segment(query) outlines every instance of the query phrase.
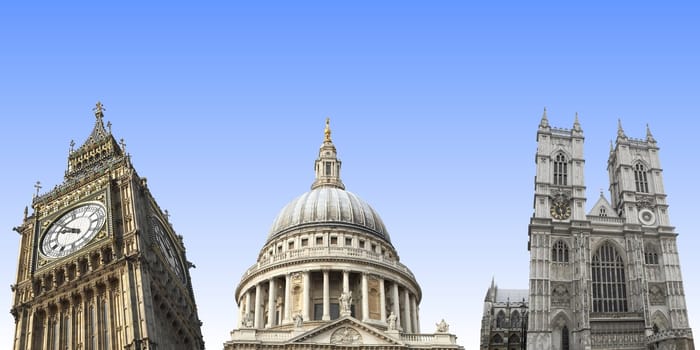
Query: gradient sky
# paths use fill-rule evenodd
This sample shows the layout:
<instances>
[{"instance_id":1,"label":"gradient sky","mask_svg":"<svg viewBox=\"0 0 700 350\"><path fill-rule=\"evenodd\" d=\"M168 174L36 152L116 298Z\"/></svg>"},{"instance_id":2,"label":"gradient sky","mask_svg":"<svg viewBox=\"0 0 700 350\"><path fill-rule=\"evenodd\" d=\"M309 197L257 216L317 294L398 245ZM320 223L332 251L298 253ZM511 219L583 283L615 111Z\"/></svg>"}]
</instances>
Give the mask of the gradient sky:
<instances>
[{"instance_id":1,"label":"gradient sky","mask_svg":"<svg viewBox=\"0 0 700 350\"><path fill-rule=\"evenodd\" d=\"M610 139L614 138L619 117L629 137L644 137L647 122L658 141L672 223L676 226L691 326L700 321L700 285L696 271L700 265L700 233L694 217L700 192L697 160L700 104L700 5L675 2L594 3L424 2L259 2L150 2L43 4L27 2L0 5L0 159L4 169L0 186L0 285L9 286L0 295L0 306L10 309L19 238L11 229L21 223L23 207L30 204L35 181L41 180L45 191L62 182L71 138L82 145L95 123L91 108L101 99L116 138L124 138L139 175L147 177L152 192L186 243L188 258L198 266L191 272L207 349L220 349L237 323L233 292L243 272L253 264L275 216L288 201L308 190L313 180L313 163L322 140L324 120L329 116L347 188L369 202L381 215L404 264L411 268L422 287L421 330L432 333L435 323L444 317L465 348L476 348L485 292L493 275L501 288L528 288L527 224L532 213L535 137L543 106L548 106L551 125L570 128L577 111L585 134L586 180L589 210L607 184L606 163ZM14 322L7 312L0 320L0 347L11 345Z\"/></svg>"}]
</instances>

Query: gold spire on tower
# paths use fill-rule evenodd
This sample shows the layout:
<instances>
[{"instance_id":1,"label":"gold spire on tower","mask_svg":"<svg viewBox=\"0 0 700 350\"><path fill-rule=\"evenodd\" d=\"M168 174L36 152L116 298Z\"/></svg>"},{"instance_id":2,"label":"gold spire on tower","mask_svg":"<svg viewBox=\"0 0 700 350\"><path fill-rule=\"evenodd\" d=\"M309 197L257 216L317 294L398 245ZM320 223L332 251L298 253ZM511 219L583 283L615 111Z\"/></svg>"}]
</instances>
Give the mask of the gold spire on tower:
<instances>
[{"instance_id":1,"label":"gold spire on tower","mask_svg":"<svg viewBox=\"0 0 700 350\"><path fill-rule=\"evenodd\" d=\"M326 119L326 123L324 131L325 139L324 137L324 142L332 142L331 139L330 119L330 118L327 117Z\"/></svg>"}]
</instances>

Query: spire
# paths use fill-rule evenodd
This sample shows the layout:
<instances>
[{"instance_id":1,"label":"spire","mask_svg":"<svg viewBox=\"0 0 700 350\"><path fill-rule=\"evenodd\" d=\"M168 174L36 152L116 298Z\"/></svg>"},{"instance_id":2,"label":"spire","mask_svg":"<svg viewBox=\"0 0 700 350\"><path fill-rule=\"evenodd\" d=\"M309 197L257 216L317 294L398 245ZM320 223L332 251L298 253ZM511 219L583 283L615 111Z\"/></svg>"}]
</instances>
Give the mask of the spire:
<instances>
[{"instance_id":1,"label":"spire","mask_svg":"<svg viewBox=\"0 0 700 350\"><path fill-rule=\"evenodd\" d=\"M340 178L341 161L337 157L336 149L331 139L330 118L326 118L326 123L324 131L324 140L320 148L318 157L315 162L315 180L312 185L311 189L327 186L342 189L346 189Z\"/></svg>"},{"instance_id":2,"label":"spire","mask_svg":"<svg viewBox=\"0 0 700 350\"><path fill-rule=\"evenodd\" d=\"M578 112L575 113L575 118L573 126L573 130L579 132L581 132L582 131L580 123L579 124Z\"/></svg>"},{"instance_id":3,"label":"spire","mask_svg":"<svg viewBox=\"0 0 700 350\"><path fill-rule=\"evenodd\" d=\"M124 155L121 149L120 149L111 133L111 123L107 122L107 129L103 121L105 108L99 100L93 109L95 117L95 123L92 131L85 142L78 149L74 148L75 143L71 140L68 162L68 169L66 172L66 179L77 177L93 168L96 164Z\"/></svg>"},{"instance_id":4,"label":"spire","mask_svg":"<svg viewBox=\"0 0 700 350\"><path fill-rule=\"evenodd\" d=\"M549 128L549 125L547 115L547 110L545 106L544 109L541 121L539 126L541 127L539 128Z\"/></svg>"},{"instance_id":5,"label":"spire","mask_svg":"<svg viewBox=\"0 0 700 350\"><path fill-rule=\"evenodd\" d=\"M92 143L96 143L106 137L109 134L105 128L103 120L105 108L99 100L93 109L96 120L93 130L88 138L84 144ZM111 122L110 124L110 130L111 128Z\"/></svg>"},{"instance_id":6,"label":"spire","mask_svg":"<svg viewBox=\"0 0 700 350\"><path fill-rule=\"evenodd\" d=\"M653 136L650 130L649 124L647 122L646 127L646 136L647 142L653 143L657 142L656 141Z\"/></svg>"},{"instance_id":7,"label":"spire","mask_svg":"<svg viewBox=\"0 0 700 350\"><path fill-rule=\"evenodd\" d=\"M618 126L617 135L618 139L627 139L627 137L624 132L623 127L622 129L621 119L618 118Z\"/></svg>"}]
</instances>

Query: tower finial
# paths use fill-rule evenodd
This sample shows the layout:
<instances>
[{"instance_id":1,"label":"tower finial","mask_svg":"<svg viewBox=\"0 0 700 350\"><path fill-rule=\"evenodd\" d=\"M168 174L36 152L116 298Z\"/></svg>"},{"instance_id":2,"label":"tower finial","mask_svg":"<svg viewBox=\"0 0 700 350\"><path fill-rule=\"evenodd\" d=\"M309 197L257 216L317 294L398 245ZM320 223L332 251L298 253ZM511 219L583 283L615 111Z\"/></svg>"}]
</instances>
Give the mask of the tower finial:
<instances>
[{"instance_id":1,"label":"tower finial","mask_svg":"<svg viewBox=\"0 0 700 350\"><path fill-rule=\"evenodd\" d=\"M326 119L326 123L324 131L324 137L325 135L324 142L332 142L331 139L330 119L328 116Z\"/></svg>"},{"instance_id":2,"label":"tower finial","mask_svg":"<svg viewBox=\"0 0 700 350\"><path fill-rule=\"evenodd\" d=\"M94 114L95 112L95 117L100 120L102 119L104 115L103 112L106 110L100 101L97 101L95 108L93 108Z\"/></svg>"},{"instance_id":3,"label":"tower finial","mask_svg":"<svg viewBox=\"0 0 700 350\"><path fill-rule=\"evenodd\" d=\"M34 186L34 187L36 190L34 197L38 197L39 196L39 192L41 189L42 188L41 183L40 181L37 181Z\"/></svg>"},{"instance_id":4,"label":"tower finial","mask_svg":"<svg viewBox=\"0 0 700 350\"><path fill-rule=\"evenodd\" d=\"M550 126L549 125L547 115L547 110L545 106L540 124L541 129L542 128L546 128Z\"/></svg>"},{"instance_id":5,"label":"tower finial","mask_svg":"<svg viewBox=\"0 0 700 350\"><path fill-rule=\"evenodd\" d=\"M626 139L627 138L622 127L621 119L619 117L618 120L618 127L617 134L618 138Z\"/></svg>"},{"instance_id":6,"label":"tower finial","mask_svg":"<svg viewBox=\"0 0 700 350\"><path fill-rule=\"evenodd\" d=\"M656 141L653 136L650 130L649 124L647 122L646 127L646 134L647 142L654 142Z\"/></svg>"},{"instance_id":7,"label":"tower finial","mask_svg":"<svg viewBox=\"0 0 700 350\"><path fill-rule=\"evenodd\" d=\"M578 131L582 131L579 121L578 112L575 113L575 118L573 128L573 130Z\"/></svg>"}]
</instances>

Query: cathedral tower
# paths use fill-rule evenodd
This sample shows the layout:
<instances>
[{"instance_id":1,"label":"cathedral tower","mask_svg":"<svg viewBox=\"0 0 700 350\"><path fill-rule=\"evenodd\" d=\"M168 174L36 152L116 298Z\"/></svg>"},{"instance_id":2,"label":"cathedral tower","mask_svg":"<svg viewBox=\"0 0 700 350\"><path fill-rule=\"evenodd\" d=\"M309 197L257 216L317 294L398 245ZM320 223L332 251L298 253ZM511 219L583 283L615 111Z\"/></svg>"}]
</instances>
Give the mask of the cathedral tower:
<instances>
[{"instance_id":1,"label":"cathedral tower","mask_svg":"<svg viewBox=\"0 0 700 350\"><path fill-rule=\"evenodd\" d=\"M14 229L21 235L17 279L13 286L14 298L12 310L16 323L13 350L81 349L86 350L129 349L187 350L204 348L189 272L190 263L186 259L182 236L177 235L168 220L167 211L162 211L149 191L146 179L139 176L133 167L123 141L119 144L112 135L110 122L105 129L103 106L98 102L95 108L95 125L85 143L76 149L72 141L64 182L45 194L37 193L32 202L32 214L26 208L23 223Z\"/></svg>"},{"instance_id":2,"label":"cathedral tower","mask_svg":"<svg viewBox=\"0 0 700 350\"><path fill-rule=\"evenodd\" d=\"M530 273L527 348L535 349L693 349L692 332L689 328L676 242L675 228L670 225L657 144L648 128L645 140L628 138L619 124L615 146L611 144L608 163L611 203L601 194L589 213L585 213L585 190L583 178L583 135L577 116L571 130L550 127L545 111L537 132L538 148L536 156L536 168L534 213L529 226Z\"/></svg>"}]
</instances>

